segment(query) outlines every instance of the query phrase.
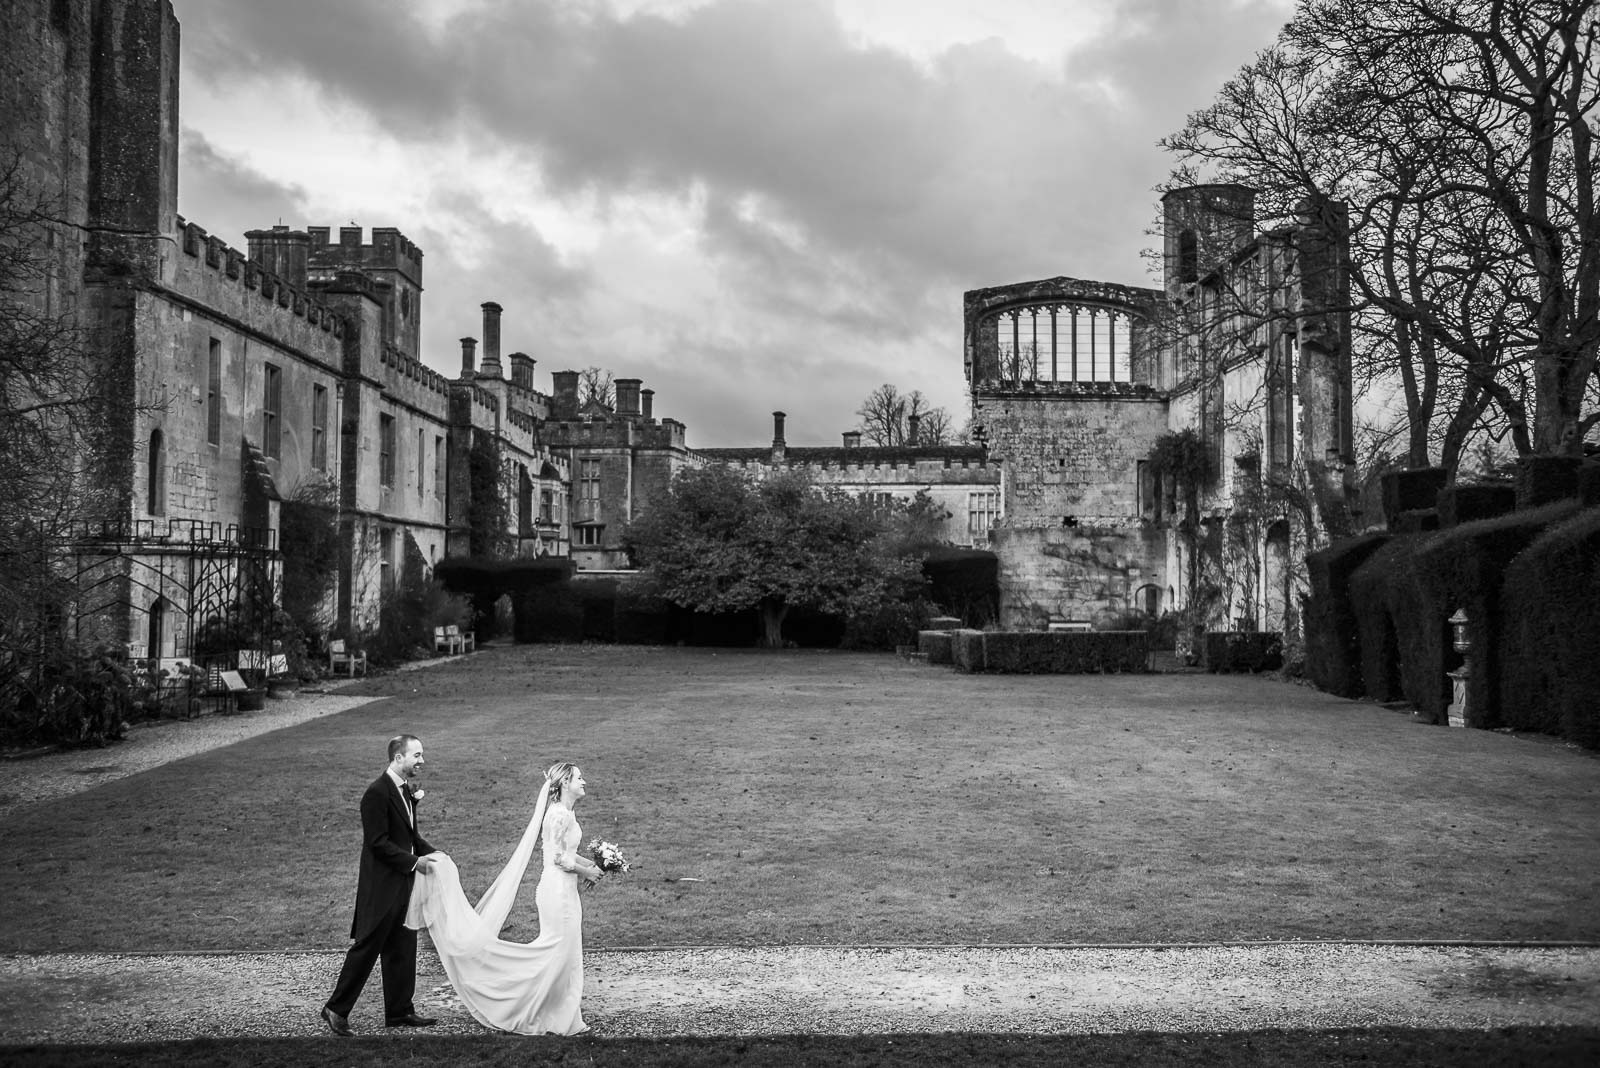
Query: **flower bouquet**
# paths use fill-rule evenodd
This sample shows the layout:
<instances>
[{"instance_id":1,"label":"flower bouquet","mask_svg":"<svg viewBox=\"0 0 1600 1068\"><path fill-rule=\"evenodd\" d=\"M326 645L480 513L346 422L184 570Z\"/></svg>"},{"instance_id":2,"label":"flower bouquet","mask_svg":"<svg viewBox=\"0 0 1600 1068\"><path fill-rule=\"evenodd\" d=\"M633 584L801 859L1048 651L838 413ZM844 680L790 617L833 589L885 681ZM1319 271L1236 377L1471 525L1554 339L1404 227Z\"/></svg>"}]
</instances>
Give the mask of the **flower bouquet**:
<instances>
[{"instance_id":1,"label":"flower bouquet","mask_svg":"<svg viewBox=\"0 0 1600 1068\"><path fill-rule=\"evenodd\" d=\"M591 859L602 872L606 874L628 872L629 862L619 847L598 837L591 840L588 846Z\"/></svg>"}]
</instances>

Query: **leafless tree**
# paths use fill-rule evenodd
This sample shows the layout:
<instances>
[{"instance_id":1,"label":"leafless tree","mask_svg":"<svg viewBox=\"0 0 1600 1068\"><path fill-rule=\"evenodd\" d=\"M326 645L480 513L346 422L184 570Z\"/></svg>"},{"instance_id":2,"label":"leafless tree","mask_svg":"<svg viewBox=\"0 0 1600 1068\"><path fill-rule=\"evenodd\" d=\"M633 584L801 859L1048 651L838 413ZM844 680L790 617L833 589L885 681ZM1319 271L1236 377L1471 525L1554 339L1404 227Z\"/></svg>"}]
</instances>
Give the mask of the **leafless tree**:
<instances>
[{"instance_id":1,"label":"leafless tree","mask_svg":"<svg viewBox=\"0 0 1600 1068\"><path fill-rule=\"evenodd\" d=\"M903 395L895 386L886 383L873 390L863 402L857 413L861 421L861 431L866 441L875 446L904 447L909 441L909 416L918 416L918 444L925 446L942 445L950 442L953 435L953 421L946 408L930 406L919 390Z\"/></svg>"},{"instance_id":2,"label":"leafless tree","mask_svg":"<svg viewBox=\"0 0 1600 1068\"><path fill-rule=\"evenodd\" d=\"M592 400L609 409L615 409L615 390L612 373L597 366L591 366L580 371L579 392L579 401L580 407L588 405Z\"/></svg>"},{"instance_id":3,"label":"leafless tree","mask_svg":"<svg viewBox=\"0 0 1600 1068\"><path fill-rule=\"evenodd\" d=\"M1307 0L1276 43L1226 84L1215 101L1163 143L1181 160L1173 184L1189 184L1202 176L1254 186L1265 223L1348 205L1357 370L1394 382L1407 407L1405 455L1414 466L1435 458L1452 469L1481 436L1505 436L1519 453L1576 454L1596 422L1596 361L1600 346L1600 221L1594 193L1600 88L1600 19L1592 2L1575 0Z\"/></svg>"}]
</instances>

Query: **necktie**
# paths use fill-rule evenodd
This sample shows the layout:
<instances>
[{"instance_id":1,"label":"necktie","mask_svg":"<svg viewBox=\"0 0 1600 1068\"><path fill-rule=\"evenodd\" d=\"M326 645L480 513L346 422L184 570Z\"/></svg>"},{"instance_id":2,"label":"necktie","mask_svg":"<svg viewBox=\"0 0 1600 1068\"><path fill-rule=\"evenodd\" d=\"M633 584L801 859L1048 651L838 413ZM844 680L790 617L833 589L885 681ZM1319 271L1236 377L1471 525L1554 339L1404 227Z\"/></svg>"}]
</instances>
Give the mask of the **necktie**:
<instances>
[{"instance_id":1,"label":"necktie","mask_svg":"<svg viewBox=\"0 0 1600 1068\"><path fill-rule=\"evenodd\" d=\"M410 821L414 826L415 820L415 800L412 789L408 782L402 785L402 793L407 805Z\"/></svg>"}]
</instances>

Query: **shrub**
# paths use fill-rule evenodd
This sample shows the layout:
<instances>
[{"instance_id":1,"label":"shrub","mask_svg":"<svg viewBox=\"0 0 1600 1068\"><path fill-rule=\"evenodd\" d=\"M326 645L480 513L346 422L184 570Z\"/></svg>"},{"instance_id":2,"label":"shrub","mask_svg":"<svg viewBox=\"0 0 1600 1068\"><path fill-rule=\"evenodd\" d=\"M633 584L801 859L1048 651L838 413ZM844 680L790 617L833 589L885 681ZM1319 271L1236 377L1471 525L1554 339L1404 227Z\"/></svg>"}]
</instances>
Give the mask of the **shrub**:
<instances>
[{"instance_id":1,"label":"shrub","mask_svg":"<svg viewBox=\"0 0 1600 1068\"><path fill-rule=\"evenodd\" d=\"M8 744L100 745L123 738L130 719L152 717L158 713L153 687L145 673L133 671L118 647L104 645L85 648L69 643L42 648L27 671L7 672L0 686L0 737Z\"/></svg>"},{"instance_id":2,"label":"shrub","mask_svg":"<svg viewBox=\"0 0 1600 1068\"><path fill-rule=\"evenodd\" d=\"M1562 500L1577 497L1579 493L1579 473L1584 461L1579 457L1536 455L1523 457L1518 460L1515 475L1515 490L1518 509L1531 509Z\"/></svg>"},{"instance_id":3,"label":"shrub","mask_svg":"<svg viewBox=\"0 0 1600 1068\"><path fill-rule=\"evenodd\" d=\"M1283 666L1283 645L1280 633L1272 632L1213 631L1205 634L1201 664L1211 673L1229 673L1237 671L1256 672L1266 670L1277 670Z\"/></svg>"},{"instance_id":4,"label":"shrub","mask_svg":"<svg viewBox=\"0 0 1600 1068\"><path fill-rule=\"evenodd\" d=\"M1311 594L1305 610L1305 672L1319 689L1347 698L1360 697L1367 692L1362 680L1361 653L1357 612L1352 593L1351 580L1355 570L1390 539L1387 534L1369 534L1341 541L1307 557Z\"/></svg>"},{"instance_id":5,"label":"shrub","mask_svg":"<svg viewBox=\"0 0 1600 1068\"><path fill-rule=\"evenodd\" d=\"M1418 600L1410 560L1423 536L1415 535L1393 536L1369 555L1350 575L1351 606L1355 609L1363 691L1371 698L1384 703L1404 696L1433 715L1448 705L1448 697L1435 694L1424 704L1418 697L1427 698L1427 679L1436 687L1445 685L1442 662L1430 665L1422 661L1428 645L1411 632L1409 625Z\"/></svg>"},{"instance_id":6,"label":"shrub","mask_svg":"<svg viewBox=\"0 0 1600 1068\"><path fill-rule=\"evenodd\" d=\"M1452 528L1463 523L1505 515L1517 510L1517 495L1515 487L1511 482L1487 482L1474 484L1454 483L1441 490L1437 496L1440 527Z\"/></svg>"},{"instance_id":7,"label":"shrub","mask_svg":"<svg viewBox=\"0 0 1600 1068\"><path fill-rule=\"evenodd\" d=\"M917 648L929 664L953 664L953 640L956 632L948 630L923 630L918 633Z\"/></svg>"},{"instance_id":8,"label":"shrub","mask_svg":"<svg viewBox=\"0 0 1600 1068\"><path fill-rule=\"evenodd\" d=\"M1418 595L1412 614L1417 617L1416 630L1438 644L1436 653L1431 647L1426 654L1440 672L1458 665L1447 620L1458 608L1466 611L1472 651L1472 670L1466 684L1471 726L1490 727L1501 726L1500 678L1503 619L1502 591L1505 571L1514 558L1551 525L1568 517L1578 508L1574 500L1566 500L1543 507L1461 525L1425 541L1412 558Z\"/></svg>"},{"instance_id":9,"label":"shrub","mask_svg":"<svg viewBox=\"0 0 1600 1068\"><path fill-rule=\"evenodd\" d=\"M1504 587L1504 624L1500 635L1499 714L1507 726L1559 734L1590 749L1600 749L1600 630L1600 508L1589 508L1547 529L1506 567Z\"/></svg>"},{"instance_id":10,"label":"shrub","mask_svg":"<svg viewBox=\"0 0 1600 1068\"><path fill-rule=\"evenodd\" d=\"M1436 508L1436 496L1448 481L1448 472L1442 468L1417 468L1385 472L1381 477L1383 508L1384 517L1391 531L1400 531L1400 518L1405 512L1430 511Z\"/></svg>"},{"instance_id":11,"label":"shrub","mask_svg":"<svg viewBox=\"0 0 1600 1068\"><path fill-rule=\"evenodd\" d=\"M1081 674L1149 671L1149 637L1142 631L1063 632L958 630L952 633L952 660L957 669L966 672Z\"/></svg>"},{"instance_id":12,"label":"shrub","mask_svg":"<svg viewBox=\"0 0 1600 1068\"><path fill-rule=\"evenodd\" d=\"M471 608L466 599L447 590L443 584L427 575L425 561L413 537L408 533L405 538L400 577L394 588L384 595L380 608L378 630L361 643L371 660L379 665L396 663L418 656L432 656L434 627L451 624L470 628Z\"/></svg>"}]
</instances>

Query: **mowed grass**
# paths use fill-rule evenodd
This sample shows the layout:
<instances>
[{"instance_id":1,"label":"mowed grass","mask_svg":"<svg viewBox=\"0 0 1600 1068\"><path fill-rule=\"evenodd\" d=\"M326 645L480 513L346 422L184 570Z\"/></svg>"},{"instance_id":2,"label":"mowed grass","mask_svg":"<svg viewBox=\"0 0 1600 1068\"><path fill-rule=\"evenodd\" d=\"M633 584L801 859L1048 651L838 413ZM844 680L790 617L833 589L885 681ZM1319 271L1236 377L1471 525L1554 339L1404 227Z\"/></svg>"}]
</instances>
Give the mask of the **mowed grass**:
<instances>
[{"instance_id":1,"label":"mowed grass","mask_svg":"<svg viewBox=\"0 0 1600 1068\"><path fill-rule=\"evenodd\" d=\"M637 866L586 897L586 942L591 946L735 943L1080 943L1287 939L1600 939L1600 760L1574 749L1497 734L1416 726L1407 716L1270 680L1209 675L969 677L883 655L583 646L495 647L437 667L372 679L357 688L387 698L23 811L11 821L0 887L6 906L0 952L335 948L345 945L356 879L359 792L382 770L384 740L402 730L421 735L427 751L422 831L458 861L472 897L497 873L530 817L540 770L558 758L578 761L591 787L578 815L585 831L622 844ZM534 937L532 877L513 913L508 938Z\"/></svg>"}]
</instances>

